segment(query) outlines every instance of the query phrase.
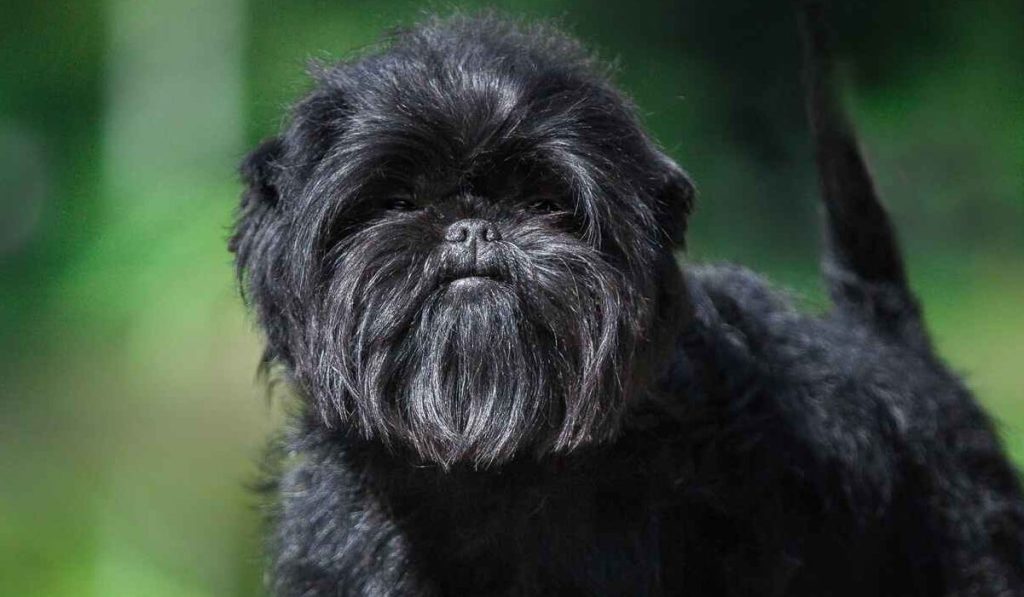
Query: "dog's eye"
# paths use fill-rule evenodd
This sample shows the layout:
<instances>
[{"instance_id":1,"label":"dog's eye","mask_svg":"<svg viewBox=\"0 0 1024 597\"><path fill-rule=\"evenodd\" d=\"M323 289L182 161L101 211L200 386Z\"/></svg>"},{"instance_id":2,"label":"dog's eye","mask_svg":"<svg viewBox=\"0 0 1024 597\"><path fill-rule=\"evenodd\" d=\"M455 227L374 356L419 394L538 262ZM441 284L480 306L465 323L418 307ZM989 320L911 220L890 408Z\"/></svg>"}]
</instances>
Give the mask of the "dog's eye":
<instances>
[{"instance_id":1,"label":"dog's eye","mask_svg":"<svg viewBox=\"0 0 1024 597\"><path fill-rule=\"evenodd\" d=\"M393 197L385 200L385 208L389 210L407 212L419 209L418 205L408 197Z\"/></svg>"},{"instance_id":2,"label":"dog's eye","mask_svg":"<svg viewBox=\"0 0 1024 597\"><path fill-rule=\"evenodd\" d=\"M560 207L554 202L548 199L535 199L527 203L527 209L535 213L544 214L548 214L562 211Z\"/></svg>"}]
</instances>

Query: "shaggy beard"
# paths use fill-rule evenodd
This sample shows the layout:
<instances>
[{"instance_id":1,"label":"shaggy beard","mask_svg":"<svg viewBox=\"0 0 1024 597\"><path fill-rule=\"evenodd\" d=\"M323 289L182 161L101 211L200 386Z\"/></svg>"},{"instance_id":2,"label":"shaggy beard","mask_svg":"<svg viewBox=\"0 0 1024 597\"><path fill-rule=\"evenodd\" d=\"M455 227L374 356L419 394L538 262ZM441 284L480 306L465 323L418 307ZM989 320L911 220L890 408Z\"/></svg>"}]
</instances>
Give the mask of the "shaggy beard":
<instances>
[{"instance_id":1,"label":"shaggy beard","mask_svg":"<svg viewBox=\"0 0 1024 597\"><path fill-rule=\"evenodd\" d=\"M418 259L380 239L342 251L318 315L307 320L306 354L318 356L316 362L297 363L300 376L325 421L352 425L367 438L412 449L422 460L448 466L461 462L480 467L501 463L528 450L538 455L570 450L610 439L617 431L626 396L632 394L634 353L644 333L641 322L649 320L633 286L595 251L574 242L548 238L528 253L517 245L503 243L491 263L494 278L451 281L445 277L444 254L437 251Z\"/></svg>"}]
</instances>

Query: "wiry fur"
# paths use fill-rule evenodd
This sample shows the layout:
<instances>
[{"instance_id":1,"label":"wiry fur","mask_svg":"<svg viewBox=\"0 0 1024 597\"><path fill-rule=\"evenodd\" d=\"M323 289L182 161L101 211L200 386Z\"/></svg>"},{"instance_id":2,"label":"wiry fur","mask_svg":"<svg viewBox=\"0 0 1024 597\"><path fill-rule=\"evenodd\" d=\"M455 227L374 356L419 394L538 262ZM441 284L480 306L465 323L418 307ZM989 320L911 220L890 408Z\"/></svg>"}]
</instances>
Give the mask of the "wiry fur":
<instances>
[{"instance_id":1,"label":"wiry fur","mask_svg":"<svg viewBox=\"0 0 1024 597\"><path fill-rule=\"evenodd\" d=\"M965 388L932 354L892 236L849 131L828 91L823 43L812 43L811 105L831 231L835 310L823 318L803 314L753 274L731 267L677 268L672 251L681 246L693 190L686 177L643 132L630 105L577 44L549 28L520 26L493 16L434 19L392 36L373 55L317 69L317 87L295 107L287 130L252 153L241 169L247 185L233 243L244 288L267 335L267 363L281 367L306 404L288 436L279 484L271 588L280 595L1006 595L1022 592L1024 508L1016 478L987 420ZM883 239L865 250L864 233Z\"/></svg>"}]
</instances>

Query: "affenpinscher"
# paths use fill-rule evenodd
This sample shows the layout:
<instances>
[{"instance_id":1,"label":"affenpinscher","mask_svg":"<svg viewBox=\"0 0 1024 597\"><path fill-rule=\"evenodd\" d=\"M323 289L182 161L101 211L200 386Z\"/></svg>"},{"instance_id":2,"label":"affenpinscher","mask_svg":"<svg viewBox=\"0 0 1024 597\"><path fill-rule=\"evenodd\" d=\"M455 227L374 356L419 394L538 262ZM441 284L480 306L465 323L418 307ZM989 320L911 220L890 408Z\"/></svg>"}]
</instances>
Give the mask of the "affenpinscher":
<instances>
[{"instance_id":1,"label":"affenpinscher","mask_svg":"<svg viewBox=\"0 0 1024 597\"><path fill-rule=\"evenodd\" d=\"M672 252L681 248L694 193L686 174L645 133L631 104L576 42L545 26L525 26L491 16L435 18L389 37L376 53L316 70L317 86L293 108L287 130L252 153L242 166L246 190L232 243L245 292L267 336L266 359L303 399L279 464L269 585L279 595L902 596L1019 595L1024 587L1024 507L1020 487L988 420L962 384L934 355L889 225L833 93L819 25L809 27L811 111L825 198L829 252L826 273L835 307L826 315L806 315L756 275L734 266L678 266Z\"/></svg>"}]
</instances>

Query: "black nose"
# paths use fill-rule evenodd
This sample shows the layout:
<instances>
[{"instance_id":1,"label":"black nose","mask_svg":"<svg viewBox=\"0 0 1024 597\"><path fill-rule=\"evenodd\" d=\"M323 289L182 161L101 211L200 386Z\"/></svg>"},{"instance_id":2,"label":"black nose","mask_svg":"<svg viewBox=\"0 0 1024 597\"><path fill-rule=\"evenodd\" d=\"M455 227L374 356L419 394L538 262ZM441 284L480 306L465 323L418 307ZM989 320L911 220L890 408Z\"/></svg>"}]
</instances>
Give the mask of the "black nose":
<instances>
[{"instance_id":1,"label":"black nose","mask_svg":"<svg viewBox=\"0 0 1024 597\"><path fill-rule=\"evenodd\" d=\"M486 220L478 219L464 219L455 222L448 227L445 232L445 240L454 243L464 243L468 244L477 241L496 241L501 240L501 236L496 226Z\"/></svg>"}]
</instances>

